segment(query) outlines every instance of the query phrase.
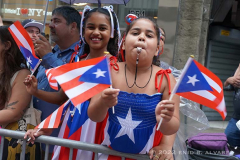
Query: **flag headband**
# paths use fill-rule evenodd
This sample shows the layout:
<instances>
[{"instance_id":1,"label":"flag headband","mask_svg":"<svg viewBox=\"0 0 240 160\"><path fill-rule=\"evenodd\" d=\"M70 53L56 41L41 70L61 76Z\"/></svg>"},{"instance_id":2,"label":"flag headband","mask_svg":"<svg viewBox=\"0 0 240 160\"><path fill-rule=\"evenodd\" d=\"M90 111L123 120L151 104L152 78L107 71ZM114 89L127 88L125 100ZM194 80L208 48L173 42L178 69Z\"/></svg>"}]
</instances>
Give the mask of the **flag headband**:
<instances>
[{"instance_id":1,"label":"flag headband","mask_svg":"<svg viewBox=\"0 0 240 160\"><path fill-rule=\"evenodd\" d=\"M114 38L114 23L113 14L116 17L117 23L118 40L118 48L119 48L121 36L119 24L116 14L113 9L113 6L111 5L109 6L103 6L102 8L107 10L109 12L111 23L111 36L109 37ZM82 31L83 29L85 16L89 13L88 12L92 10L90 6L86 5L84 8L84 9L82 13L81 25L80 30L80 35L83 42L86 43L84 40L83 35L83 31Z\"/></svg>"}]
</instances>

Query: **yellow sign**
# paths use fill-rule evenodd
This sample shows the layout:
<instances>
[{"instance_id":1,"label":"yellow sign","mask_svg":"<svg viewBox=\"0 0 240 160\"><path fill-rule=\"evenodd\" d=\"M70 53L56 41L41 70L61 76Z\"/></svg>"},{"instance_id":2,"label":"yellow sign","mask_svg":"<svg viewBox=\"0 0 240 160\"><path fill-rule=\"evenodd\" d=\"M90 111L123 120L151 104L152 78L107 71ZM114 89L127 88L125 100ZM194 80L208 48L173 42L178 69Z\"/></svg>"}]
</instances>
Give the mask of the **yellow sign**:
<instances>
[{"instance_id":1,"label":"yellow sign","mask_svg":"<svg viewBox=\"0 0 240 160\"><path fill-rule=\"evenodd\" d=\"M226 30L221 30L221 35L225 36L229 36L230 35L230 31Z\"/></svg>"}]
</instances>

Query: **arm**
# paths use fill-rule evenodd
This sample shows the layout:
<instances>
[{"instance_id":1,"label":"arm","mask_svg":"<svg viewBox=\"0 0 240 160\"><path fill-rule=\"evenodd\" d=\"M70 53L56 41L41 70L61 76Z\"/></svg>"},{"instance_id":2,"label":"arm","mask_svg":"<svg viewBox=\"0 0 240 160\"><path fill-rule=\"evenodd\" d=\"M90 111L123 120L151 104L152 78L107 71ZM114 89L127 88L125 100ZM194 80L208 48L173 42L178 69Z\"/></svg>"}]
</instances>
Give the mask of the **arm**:
<instances>
[{"instance_id":1,"label":"arm","mask_svg":"<svg viewBox=\"0 0 240 160\"><path fill-rule=\"evenodd\" d=\"M179 106L180 100L179 96L175 94L172 99L173 100L169 100L170 96L169 93L169 89L168 87L166 78L164 79L165 83L163 83L165 87L164 88L162 99L162 101L157 105L156 110L156 117L158 124L161 118L163 118L163 120L160 129L161 132L166 135L170 135L175 133L178 131L180 123L179 116ZM170 76L171 91L172 91L176 83L176 82L173 76L170 73L169 78Z\"/></svg>"},{"instance_id":2,"label":"arm","mask_svg":"<svg viewBox=\"0 0 240 160\"><path fill-rule=\"evenodd\" d=\"M236 77L232 76L234 77L229 77L224 83L224 87L228 87L226 86L231 85L235 87L240 88L240 77Z\"/></svg>"},{"instance_id":3,"label":"arm","mask_svg":"<svg viewBox=\"0 0 240 160\"><path fill-rule=\"evenodd\" d=\"M173 147L174 142L176 135L177 134L172 134L174 135L163 135L163 136L159 145L154 147L149 151L149 155L150 159L157 160L164 160L166 159L170 160L174 160L173 157L172 149ZM155 158L156 154L158 156L156 157ZM160 157L159 159L157 157L159 157Z\"/></svg>"},{"instance_id":4,"label":"arm","mask_svg":"<svg viewBox=\"0 0 240 160\"><path fill-rule=\"evenodd\" d=\"M50 103L62 105L68 98L62 89L61 89L57 92L49 92L41 90L40 91L37 87L38 83L36 78L35 77L35 76L30 77L30 75L28 75L26 79L25 77L24 85L25 83L27 92L38 98Z\"/></svg>"},{"instance_id":5,"label":"arm","mask_svg":"<svg viewBox=\"0 0 240 160\"><path fill-rule=\"evenodd\" d=\"M240 64L239 66L236 70L234 74L234 76L230 77L225 81L223 85L225 86L223 87L226 87L230 85L231 85L237 88L240 88L240 74L239 76L240 68Z\"/></svg>"},{"instance_id":6,"label":"arm","mask_svg":"<svg viewBox=\"0 0 240 160\"><path fill-rule=\"evenodd\" d=\"M88 109L88 115L91 120L96 122L100 122L103 121L106 116L108 109L113 106L117 104L117 97L119 93L120 90L118 89L113 89L107 88L109 89L106 89L102 92L91 98L91 100Z\"/></svg>"},{"instance_id":7,"label":"arm","mask_svg":"<svg viewBox=\"0 0 240 160\"><path fill-rule=\"evenodd\" d=\"M28 107L31 100L31 95L26 91L25 86L22 82L27 75L31 73L28 70L24 69L22 70L20 70L16 78L13 83L11 93L11 95L6 109L0 111L0 124L3 125L19 120L23 115L26 108Z\"/></svg>"}]
</instances>

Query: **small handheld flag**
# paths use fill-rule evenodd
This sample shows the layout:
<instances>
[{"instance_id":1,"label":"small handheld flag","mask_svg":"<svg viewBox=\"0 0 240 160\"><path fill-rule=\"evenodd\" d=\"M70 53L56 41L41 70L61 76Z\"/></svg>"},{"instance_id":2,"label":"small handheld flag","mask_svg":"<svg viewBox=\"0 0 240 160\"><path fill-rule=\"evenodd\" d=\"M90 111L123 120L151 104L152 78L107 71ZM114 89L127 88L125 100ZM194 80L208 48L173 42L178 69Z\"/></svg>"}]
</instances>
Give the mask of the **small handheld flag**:
<instances>
[{"instance_id":1,"label":"small handheld flag","mask_svg":"<svg viewBox=\"0 0 240 160\"><path fill-rule=\"evenodd\" d=\"M11 25L8 29L9 30L17 45L22 53L24 57L31 67L32 68L32 72L34 72L40 63L41 62L39 58L36 55L34 49L33 43L30 37L27 32L23 27L19 21L16 21L15 23Z\"/></svg>"},{"instance_id":2,"label":"small handheld flag","mask_svg":"<svg viewBox=\"0 0 240 160\"><path fill-rule=\"evenodd\" d=\"M66 64L54 69L52 73L52 75L57 81L66 94L71 100L74 105L75 106L76 106L85 101L89 99L93 96L107 88L112 84L111 79L110 73L109 64L107 57L98 57L100 58L96 58L88 60L72 63Z\"/></svg>"},{"instance_id":3,"label":"small handheld flag","mask_svg":"<svg viewBox=\"0 0 240 160\"><path fill-rule=\"evenodd\" d=\"M215 110L221 115L223 120L224 120L227 114L226 109L223 91L223 86L221 81L218 77L205 67L198 62L191 58L190 57L184 68L179 80L173 90L173 93L175 93L181 96L198 103Z\"/></svg>"},{"instance_id":4,"label":"small handheld flag","mask_svg":"<svg viewBox=\"0 0 240 160\"><path fill-rule=\"evenodd\" d=\"M217 111L221 116L223 120L226 118L227 113L226 108L223 91L223 86L221 81L218 77L205 67L198 62L191 58L189 58L172 92L170 96L170 101L175 93L183 97L213 109ZM162 119L161 119L159 123L158 128L160 127Z\"/></svg>"}]
</instances>

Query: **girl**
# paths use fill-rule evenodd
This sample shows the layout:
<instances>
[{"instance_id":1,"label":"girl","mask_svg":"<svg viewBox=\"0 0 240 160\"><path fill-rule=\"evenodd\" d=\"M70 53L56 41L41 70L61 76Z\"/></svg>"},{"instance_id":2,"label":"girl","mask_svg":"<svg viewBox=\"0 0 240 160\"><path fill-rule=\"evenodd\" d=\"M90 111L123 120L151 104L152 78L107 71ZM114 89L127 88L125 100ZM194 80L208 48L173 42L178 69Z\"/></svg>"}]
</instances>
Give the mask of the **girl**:
<instances>
[{"instance_id":1,"label":"girl","mask_svg":"<svg viewBox=\"0 0 240 160\"><path fill-rule=\"evenodd\" d=\"M85 45L84 46L84 52L80 58L80 61L98 57L105 56L104 51L108 51L113 56L117 55L118 47L118 43L119 35L118 30L119 32L118 26L117 19L113 11L112 7L96 8L92 9L87 5L84 10L82 15L83 15L81 23L80 33L83 41ZM34 76L30 77L29 75L26 79L25 84L28 92L38 98L48 102L61 105L65 102L68 98L62 89L58 92L48 92L41 90L37 90L37 80ZM109 18L113 16L113 19Z\"/></svg>"},{"instance_id":2,"label":"girl","mask_svg":"<svg viewBox=\"0 0 240 160\"><path fill-rule=\"evenodd\" d=\"M104 51L109 51L112 56L116 56L118 49L119 29L117 19L112 7L96 8L92 9L87 5L83 11L80 31L83 42L85 42L84 49L84 53L80 60L85 60L98 57L105 56ZM76 134L68 135L63 136L62 131L66 125L62 125L59 135L59 137L69 139L79 140L83 142L94 143L100 143L99 141L100 135L96 135L96 139L94 134L96 128L99 124L90 120L87 115L87 108L89 104L89 100L80 105L75 107L71 104L63 121L63 123L67 123L71 133L75 129L70 126L75 126L80 124L79 122L87 128L83 130L85 135L81 134L81 137L88 136L87 140L80 138L80 133ZM61 104L68 99L62 89L58 92L47 92L37 89L37 80L33 75L32 78L29 75L24 82L26 86L28 92L41 99L50 103ZM37 130L30 130L26 133L24 138L31 137L32 144L36 137L43 135L50 135L53 129L42 129L36 133ZM53 159L68 159L69 155L69 148L67 148L55 146L54 152L57 153L58 149L62 151L58 154L53 154ZM74 150L74 155L73 159L92 159L92 152L83 151L79 150ZM79 111L81 114L80 116Z\"/></svg>"},{"instance_id":3,"label":"girl","mask_svg":"<svg viewBox=\"0 0 240 160\"><path fill-rule=\"evenodd\" d=\"M112 77L113 87L118 89L106 89L101 93L92 98L88 110L88 115L92 120L97 122L106 121L106 125L104 129L104 139L102 144L109 146L115 150L127 153L137 153L144 154L161 142L162 134L169 135L176 133L179 127L179 97L176 95L173 96L172 100L168 100L172 89L175 84L174 77L169 72L155 65L152 65L153 58L158 55L160 35L157 24L146 18L138 18L129 25L126 30L126 37L123 43L123 48L125 51L125 62L119 62L119 71L112 70ZM160 128L161 133L156 130L156 125L160 120L162 118L164 119ZM112 114L112 106L115 106L115 114ZM155 159L159 159L158 155L153 158ZM105 159L105 155L100 156Z\"/></svg>"},{"instance_id":4,"label":"girl","mask_svg":"<svg viewBox=\"0 0 240 160\"><path fill-rule=\"evenodd\" d=\"M1 26L0 29L0 98L0 125L6 129L17 130L19 126L18 122L22 117L25 111L29 105L31 100L31 95L27 92L23 83L22 82L27 75L30 74L30 71L26 69L26 62L23 56L13 38L8 30L8 26ZM5 137L4 142L4 146L3 159L20 159L21 145L17 143L17 139L12 138L8 137ZM38 159L38 157L35 157L35 151L30 153L29 150L36 148L35 144L33 148L28 146L27 147L28 152L26 152L27 156L26 158L31 159ZM29 128L29 126L24 125L24 128L27 127ZM16 142L15 144L11 142Z\"/></svg>"}]
</instances>

